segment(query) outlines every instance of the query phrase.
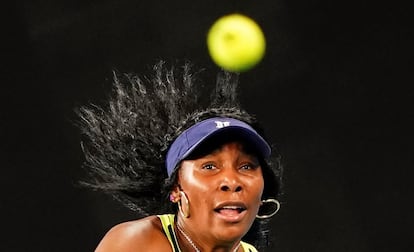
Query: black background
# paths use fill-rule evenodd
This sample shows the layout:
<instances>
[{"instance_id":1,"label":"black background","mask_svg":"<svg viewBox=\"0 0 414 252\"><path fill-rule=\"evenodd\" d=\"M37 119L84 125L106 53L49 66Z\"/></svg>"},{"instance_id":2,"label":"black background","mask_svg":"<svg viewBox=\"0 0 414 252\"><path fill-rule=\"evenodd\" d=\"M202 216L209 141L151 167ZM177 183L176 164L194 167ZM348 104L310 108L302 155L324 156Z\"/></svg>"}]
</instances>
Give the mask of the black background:
<instances>
[{"instance_id":1,"label":"black background","mask_svg":"<svg viewBox=\"0 0 414 252\"><path fill-rule=\"evenodd\" d=\"M238 12L251 16L263 27L268 43L266 56L258 66L240 76L242 104L262 121L271 139L282 154L285 168L283 204L280 213L272 220L274 242L269 251L407 251L411 242L410 227L412 223L411 201L413 158L413 117L412 42L408 39L412 29L409 25L409 8L397 2L280 0L274 1L159 1L103 0L18 1L2 7L2 38L1 137L1 251L92 251L107 230L116 223L136 217L100 193L77 188L76 183L83 175L81 167L82 157L79 144L80 134L72 122L76 119L73 110L84 103L101 103L110 90L111 71L146 73L150 66L158 60L191 59L197 66L206 68L207 72L216 73L218 69L209 58L205 43L206 32L212 23L222 15Z\"/></svg>"}]
</instances>

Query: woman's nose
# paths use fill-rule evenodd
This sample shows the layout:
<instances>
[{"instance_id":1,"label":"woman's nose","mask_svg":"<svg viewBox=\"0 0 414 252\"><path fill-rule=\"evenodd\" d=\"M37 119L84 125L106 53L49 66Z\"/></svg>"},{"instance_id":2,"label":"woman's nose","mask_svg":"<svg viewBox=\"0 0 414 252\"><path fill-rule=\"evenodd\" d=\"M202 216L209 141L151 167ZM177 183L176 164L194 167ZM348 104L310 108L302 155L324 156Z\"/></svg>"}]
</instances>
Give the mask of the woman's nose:
<instances>
[{"instance_id":1,"label":"woman's nose","mask_svg":"<svg viewBox=\"0 0 414 252\"><path fill-rule=\"evenodd\" d=\"M237 192L242 191L242 185L239 180L237 172L233 170L229 171L223 171L222 178L222 180L220 184L220 189L221 191L230 192Z\"/></svg>"}]
</instances>

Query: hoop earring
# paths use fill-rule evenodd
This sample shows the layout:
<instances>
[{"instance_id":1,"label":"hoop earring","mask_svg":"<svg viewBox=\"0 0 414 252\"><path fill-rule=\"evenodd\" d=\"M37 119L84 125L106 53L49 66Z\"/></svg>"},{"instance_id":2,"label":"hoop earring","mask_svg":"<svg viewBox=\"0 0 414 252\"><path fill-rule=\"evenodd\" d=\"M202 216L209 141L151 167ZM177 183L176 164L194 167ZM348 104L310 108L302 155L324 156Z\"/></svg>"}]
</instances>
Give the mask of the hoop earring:
<instances>
[{"instance_id":1,"label":"hoop earring","mask_svg":"<svg viewBox=\"0 0 414 252\"><path fill-rule=\"evenodd\" d=\"M182 191L179 192L180 196L180 200L178 202L178 206L180 214L185 218L188 218L190 215L190 207L188 199L186 195L183 191ZM184 199L184 203L182 202Z\"/></svg>"},{"instance_id":2,"label":"hoop earring","mask_svg":"<svg viewBox=\"0 0 414 252\"><path fill-rule=\"evenodd\" d=\"M271 203L272 203L276 205L276 209L272 212L270 214L260 215L256 215L256 218L260 219L264 219L272 217L274 215L278 212L280 208L280 204L278 200L274 199L267 199L265 200L261 200L262 204Z\"/></svg>"}]
</instances>

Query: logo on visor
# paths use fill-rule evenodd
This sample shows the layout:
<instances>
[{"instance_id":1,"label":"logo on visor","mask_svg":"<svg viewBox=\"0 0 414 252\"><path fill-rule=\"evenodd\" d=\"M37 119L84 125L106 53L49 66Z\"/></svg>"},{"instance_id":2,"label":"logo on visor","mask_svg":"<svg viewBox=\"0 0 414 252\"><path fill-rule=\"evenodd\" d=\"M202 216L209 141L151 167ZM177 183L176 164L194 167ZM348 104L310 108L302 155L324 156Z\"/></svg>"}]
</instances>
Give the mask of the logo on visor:
<instances>
[{"instance_id":1,"label":"logo on visor","mask_svg":"<svg viewBox=\"0 0 414 252\"><path fill-rule=\"evenodd\" d=\"M230 126L230 122L226 121L215 121L216 125L216 128L221 128L225 127Z\"/></svg>"}]
</instances>

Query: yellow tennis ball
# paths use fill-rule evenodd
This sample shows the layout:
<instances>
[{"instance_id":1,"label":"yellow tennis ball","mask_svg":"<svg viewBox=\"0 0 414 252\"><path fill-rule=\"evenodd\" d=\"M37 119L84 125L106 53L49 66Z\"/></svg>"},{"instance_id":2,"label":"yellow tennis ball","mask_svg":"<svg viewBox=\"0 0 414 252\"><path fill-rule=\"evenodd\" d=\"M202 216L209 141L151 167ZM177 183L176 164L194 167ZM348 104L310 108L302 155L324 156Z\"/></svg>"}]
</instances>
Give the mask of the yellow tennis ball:
<instances>
[{"instance_id":1,"label":"yellow tennis ball","mask_svg":"<svg viewBox=\"0 0 414 252\"><path fill-rule=\"evenodd\" d=\"M207 35L207 46L211 57L216 64L224 69L235 72L241 72L249 70L262 60L265 53L266 44L265 37L259 25L249 17L239 14L231 14L219 18L210 28Z\"/></svg>"}]
</instances>

